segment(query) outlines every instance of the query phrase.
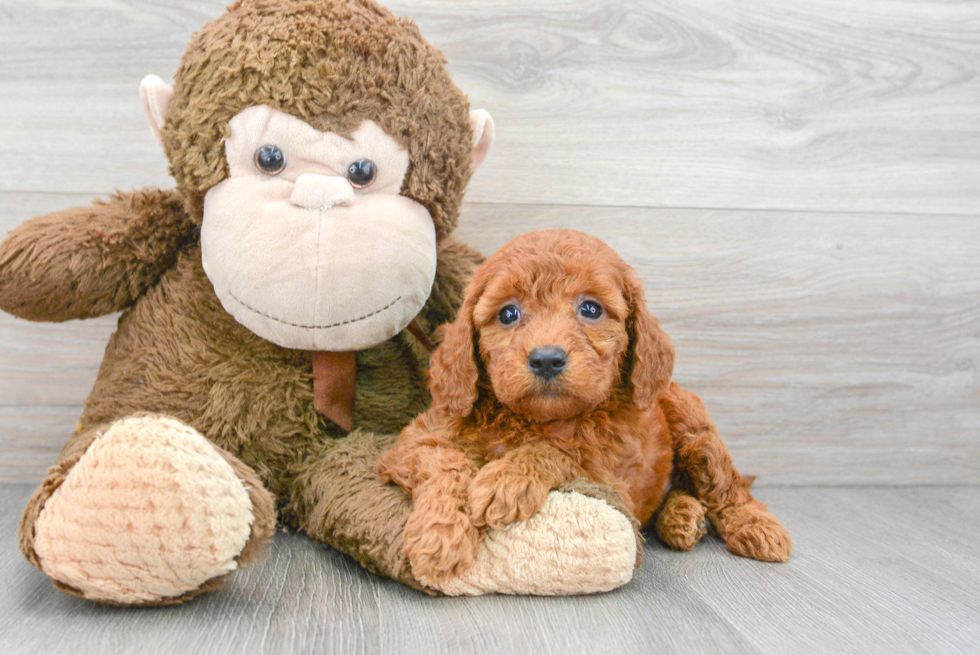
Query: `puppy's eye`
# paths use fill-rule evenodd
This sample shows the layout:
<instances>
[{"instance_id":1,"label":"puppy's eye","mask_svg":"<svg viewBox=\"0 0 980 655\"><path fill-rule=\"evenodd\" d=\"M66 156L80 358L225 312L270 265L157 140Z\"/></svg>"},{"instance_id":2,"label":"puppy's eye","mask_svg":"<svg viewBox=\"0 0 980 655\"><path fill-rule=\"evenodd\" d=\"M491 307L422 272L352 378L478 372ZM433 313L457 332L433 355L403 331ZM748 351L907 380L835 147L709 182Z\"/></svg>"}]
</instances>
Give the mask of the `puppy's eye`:
<instances>
[{"instance_id":1,"label":"puppy's eye","mask_svg":"<svg viewBox=\"0 0 980 655\"><path fill-rule=\"evenodd\" d=\"M363 188L369 186L375 179L377 175L377 169L374 163L369 159L360 159L349 166L347 172L347 178L351 185L356 188Z\"/></svg>"},{"instance_id":2,"label":"puppy's eye","mask_svg":"<svg viewBox=\"0 0 980 655\"><path fill-rule=\"evenodd\" d=\"M286 159L284 153L279 147L272 145L265 145L256 150L254 157L254 162L257 168L264 173L273 176L282 172L286 165Z\"/></svg>"},{"instance_id":3,"label":"puppy's eye","mask_svg":"<svg viewBox=\"0 0 980 655\"><path fill-rule=\"evenodd\" d=\"M501 324L505 326L511 325L520 319L521 313L518 307L514 305L509 305L502 308L498 313L498 318Z\"/></svg>"},{"instance_id":4,"label":"puppy's eye","mask_svg":"<svg viewBox=\"0 0 980 655\"><path fill-rule=\"evenodd\" d=\"M587 300L580 305L578 310L580 315L589 319L597 319L602 316L603 312L601 305L595 301Z\"/></svg>"}]
</instances>

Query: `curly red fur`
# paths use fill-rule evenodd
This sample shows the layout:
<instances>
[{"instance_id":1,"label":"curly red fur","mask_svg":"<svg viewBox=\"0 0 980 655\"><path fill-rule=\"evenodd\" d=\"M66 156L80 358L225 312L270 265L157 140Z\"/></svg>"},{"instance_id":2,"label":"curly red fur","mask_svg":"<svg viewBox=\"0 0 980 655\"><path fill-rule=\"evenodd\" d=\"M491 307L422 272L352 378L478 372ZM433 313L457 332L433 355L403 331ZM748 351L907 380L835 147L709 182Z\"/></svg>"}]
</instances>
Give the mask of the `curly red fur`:
<instances>
[{"instance_id":1,"label":"curly red fur","mask_svg":"<svg viewBox=\"0 0 980 655\"><path fill-rule=\"evenodd\" d=\"M706 510L703 504L696 498L681 490L673 490L666 497L657 515L656 531L658 535L663 542L674 549L687 551L692 550L706 532Z\"/></svg>"},{"instance_id":2,"label":"curly red fur","mask_svg":"<svg viewBox=\"0 0 980 655\"><path fill-rule=\"evenodd\" d=\"M659 512L657 534L671 548L691 550L704 533L706 515L734 554L781 562L790 557L791 541L783 526L749 493L749 482L738 474L700 399L671 382L674 354L672 342L648 310L639 277L606 244L581 232L549 229L520 236L501 249L476 271L456 320L443 328L443 341L433 356L428 377L433 405L402 432L397 444L379 463L379 473L412 494L415 505L405 533L405 552L416 576L436 581L464 571L475 556L481 530L527 519L541 508L549 491L578 477L614 488L642 524ZM546 379L529 367L529 354L539 347L560 348L567 360L559 374ZM519 309L520 319L505 326L497 313L509 304ZM602 307L599 318L584 316L579 310L587 300Z\"/></svg>"}]
</instances>

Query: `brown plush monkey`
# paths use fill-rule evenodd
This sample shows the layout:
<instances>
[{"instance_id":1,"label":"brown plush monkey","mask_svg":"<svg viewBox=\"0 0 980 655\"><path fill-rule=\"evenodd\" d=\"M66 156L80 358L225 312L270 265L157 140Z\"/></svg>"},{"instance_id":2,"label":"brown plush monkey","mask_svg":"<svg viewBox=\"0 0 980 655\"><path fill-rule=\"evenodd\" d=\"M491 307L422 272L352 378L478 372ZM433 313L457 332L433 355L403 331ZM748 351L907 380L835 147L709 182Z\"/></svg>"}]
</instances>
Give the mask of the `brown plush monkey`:
<instances>
[{"instance_id":1,"label":"brown plush monkey","mask_svg":"<svg viewBox=\"0 0 980 655\"><path fill-rule=\"evenodd\" d=\"M393 17L369 0L242 0L193 37L171 88L153 76L142 83L144 109L168 156L177 188L114 195L109 201L37 218L14 230L0 246L0 308L28 320L59 321L124 311L76 431L25 509L20 531L21 550L60 589L92 600L123 605L178 603L212 588L254 554L279 520L352 555L368 569L420 587L402 553L401 537L411 502L399 488L378 483L374 464L398 431L426 406L427 333L453 316L479 254L451 238L470 173L486 154L494 129L486 112L474 111L447 75L441 53L426 43L413 23ZM573 593L609 589L629 580L638 554L633 524L607 489L574 485L552 493L544 511L516 529L489 534L473 570L438 587L444 593Z\"/></svg>"}]
</instances>

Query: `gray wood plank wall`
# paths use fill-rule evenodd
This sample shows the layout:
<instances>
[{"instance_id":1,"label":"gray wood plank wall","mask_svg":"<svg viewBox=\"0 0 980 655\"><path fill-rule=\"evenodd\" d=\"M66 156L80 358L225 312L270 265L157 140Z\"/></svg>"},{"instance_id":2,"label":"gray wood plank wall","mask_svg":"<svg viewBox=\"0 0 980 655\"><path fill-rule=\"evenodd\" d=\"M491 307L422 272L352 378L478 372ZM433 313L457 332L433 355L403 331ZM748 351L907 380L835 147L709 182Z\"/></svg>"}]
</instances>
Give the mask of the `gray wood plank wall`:
<instances>
[{"instance_id":1,"label":"gray wood plank wall","mask_svg":"<svg viewBox=\"0 0 980 655\"><path fill-rule=\"evenodd\" d=\"M496 118L497 142L472 184L459 234L488 253L523 231L564 225L595 233L615 246L646 280L651 307L678 343L677 379L704 397L743 472L758 474L763 484L977 484L980 473L980 4L967 2L811 0L577 2L500 0L493 2L388 1L393 11L414 18L431 41L445 51L459 86ZM141 115L137 86L145 73L172 76L190 33L222 11L223 2L116 0L26 3L0 0L0 235L33 215L82 204L116 189L172 185L165 162ZM4 315L0 317L0 481L37 481L70 432L96 371L115 317L56 325L34 325Z\"/></svg>"}]
</instances>

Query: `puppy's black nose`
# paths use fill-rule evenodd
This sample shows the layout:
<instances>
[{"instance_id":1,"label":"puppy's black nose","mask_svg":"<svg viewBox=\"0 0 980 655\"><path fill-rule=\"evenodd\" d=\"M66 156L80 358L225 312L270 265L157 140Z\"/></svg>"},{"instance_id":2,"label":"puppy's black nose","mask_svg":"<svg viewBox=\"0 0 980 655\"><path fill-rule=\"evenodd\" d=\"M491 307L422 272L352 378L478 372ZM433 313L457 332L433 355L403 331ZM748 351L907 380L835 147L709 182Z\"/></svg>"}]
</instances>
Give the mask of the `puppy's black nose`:
<instances>
[{"instance_id":1,"label":"puppy's black nose","mask_svg":"<svg viewBox=\"0 0 980 655\"><path fill-rule=\"evenodd\" d=\"M546 380L551 379L560 374L567 364L567 358L566 353L562 348L553 346L547 346L534 348L528 358L528 365L535 375Z\"/></svg>"}]
</instances>

